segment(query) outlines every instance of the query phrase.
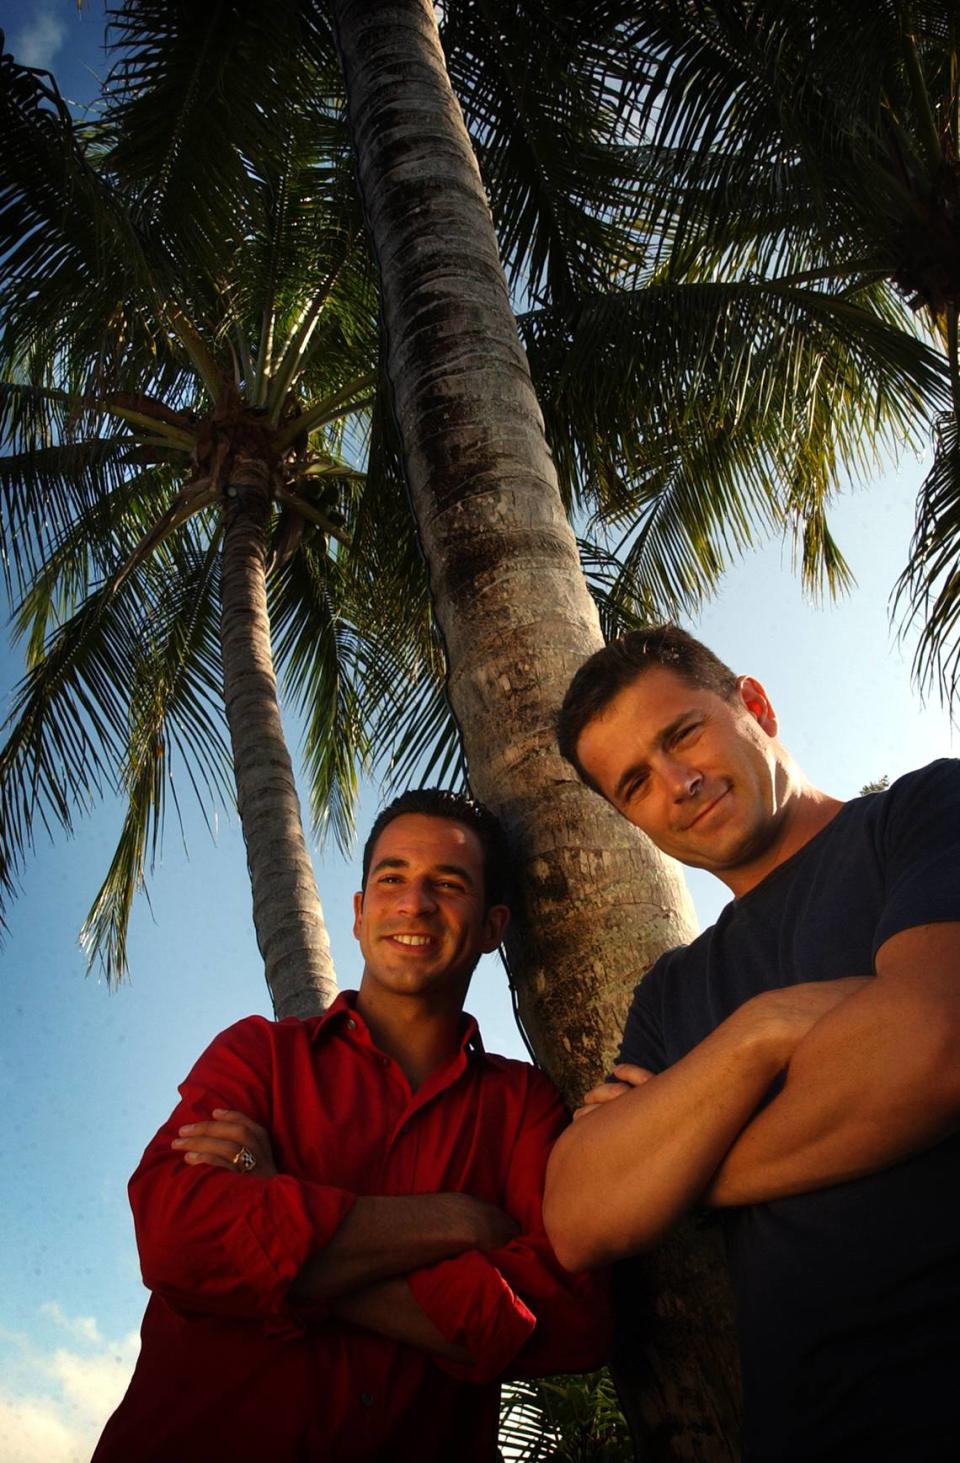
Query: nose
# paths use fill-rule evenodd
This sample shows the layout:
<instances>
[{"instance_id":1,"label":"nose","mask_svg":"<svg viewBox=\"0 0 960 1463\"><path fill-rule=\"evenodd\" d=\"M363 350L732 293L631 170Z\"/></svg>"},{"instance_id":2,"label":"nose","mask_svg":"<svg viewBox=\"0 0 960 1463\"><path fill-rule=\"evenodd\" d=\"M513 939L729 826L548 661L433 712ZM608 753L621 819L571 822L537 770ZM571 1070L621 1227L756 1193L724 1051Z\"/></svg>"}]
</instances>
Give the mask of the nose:
<instances>
[{"instance_id":1,"label":"nose","mask_svg":"<svg viewBox=\"0 0 960 1463\"><path fill-rule=\"evenodd\" d=\"M426 878L410 878L403 884L397 903L397 910L403 913L420 915L433 911L436 907L436 901L431 884Z\"/></svg>"},{"instance_id":2,"label":"nose","mask_svg":"<svg viewBox=\"0 0 960 1463\"><path fill-rule=\"evenodd\" d=\"M678 802L684 801L696 796L703 783L703 774L685 762L668 756L664 760L663 775L671 797Z\"/></svg>"}]
</instances>

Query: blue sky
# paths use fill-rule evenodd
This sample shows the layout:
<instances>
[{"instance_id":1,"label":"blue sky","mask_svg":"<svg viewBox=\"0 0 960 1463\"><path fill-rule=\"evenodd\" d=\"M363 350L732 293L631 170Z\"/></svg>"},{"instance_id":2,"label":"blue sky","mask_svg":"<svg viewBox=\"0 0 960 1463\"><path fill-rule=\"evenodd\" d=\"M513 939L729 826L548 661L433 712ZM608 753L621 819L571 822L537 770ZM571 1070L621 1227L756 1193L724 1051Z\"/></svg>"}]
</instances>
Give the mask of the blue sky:
<instances>
[{"instance_id":1,"label":"blue sky","mask_svg":"<svg viewBox=\"0 0 960 1463\"><path fill-rule=\"evenodd\" d=\"M145 1143L176 1100L176 1086L212 1035L244 1014L270 1011L252 928L244 854L235 819L221 821L215 842L197 819L187 819L187 857L172 823L150 891L152 910L141 900L132 921L130 982L114 993L86 969L76 934L105 871L119 826L118 809L105 806L69 840L38 846L0 958L0 1094L7 1114L0 1149L7 1199L0 1238L0 1459L5 1463L81 1463L130 1372L143 1299L124 1187ZM814 782L841 797L855 795L862 783L886 773L892 778L939 755L956 755L947 716L935 703L925 707L909 682L911 644L896 646L887 617L887 597L906 556L922 465L908 454L898 468L843 497L832 525L858 579L858 589L838 606L805 604L790 569L790 545L773 544L738 564L694 628L735 668L763 679L780 714L784 739ZM68 96L88 96L102 35L99 4L77 13L71 0L18 4L0 0L0 22L15 53L34 64L54 67ZM341 985L353 985L359 970L350 929L350 896L358 883L357 861L314 855ZM500 967L491 959L478 970L470 1002L491 1048L522 1056ZM724 889L701 874L690 879L701 922L710 922L723 901ZM0 688L5 696L20 672L5 644L0 652ZM361 836L376 810L376 789L365 794Z\"/></svg>"}]
</instances>

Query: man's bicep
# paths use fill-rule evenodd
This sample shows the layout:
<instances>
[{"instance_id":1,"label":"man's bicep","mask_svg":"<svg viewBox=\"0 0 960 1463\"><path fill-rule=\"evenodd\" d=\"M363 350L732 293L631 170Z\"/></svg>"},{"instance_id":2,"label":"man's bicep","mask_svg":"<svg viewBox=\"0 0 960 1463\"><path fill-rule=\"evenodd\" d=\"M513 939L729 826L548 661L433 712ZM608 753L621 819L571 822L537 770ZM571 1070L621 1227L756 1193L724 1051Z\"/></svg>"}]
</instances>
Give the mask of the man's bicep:
<instances>
[{"instance_id":1,"label":"man's bicep","mask_svg":"<svg viewBox=\"0 0 960 1463\"><path fill-rule=\"evenodd\" d=\"M723 1206L761 1202L862 1177L937 1143L960 1128L960 922L947 921L904 929L884 942L876 957L876 977L816 1023L794 1051L784 1089L744 1130L719 1169L710 1192L710 1201Z\"/></svg>"},{"instance_id":2,"label":"man's bicep","mask_svg":"<svg viewBox=\"0 0 960 1463\"><path fill-rule=\"evenodd\" d=\"M922 1035L923 1039L943 1042L944 1057L942 1075L944 1083L956 1085L960 1101L960 921L940 921L903 930L887 939L876 954L876 1002L888 1021L895 1022L902 1015L904 1023L901 1032L904 1043L909 1044Z\"/></svg>"}]
</instances>

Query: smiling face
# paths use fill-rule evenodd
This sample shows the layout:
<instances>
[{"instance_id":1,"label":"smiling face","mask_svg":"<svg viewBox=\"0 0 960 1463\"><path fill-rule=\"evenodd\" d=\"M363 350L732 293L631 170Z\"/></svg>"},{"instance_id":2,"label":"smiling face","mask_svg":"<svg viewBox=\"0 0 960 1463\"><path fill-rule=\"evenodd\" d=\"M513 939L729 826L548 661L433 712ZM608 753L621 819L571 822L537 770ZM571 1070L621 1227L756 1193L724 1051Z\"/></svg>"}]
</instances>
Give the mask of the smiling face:
<instances>
[{"instance_id":1,"label":"smiling face","mask_svg":"<svg viewBox=\"0 0 960 1463\"><path fill-rule=\"evenodd\" d=\"M368 998L375 991L406 996L437 996L462 1004L472 972L480 955L498 947L509 916L505 905L485 906L483 849L474 831L452 820L419 814L403 814L385 826L373 847L365 892L354 896L354 932L364 955L363 989Z\"/></svg>"},{"instance_id":2,"label":"smiling face","mask_svg":"<svg viewBox=\"0 0 960 1463\"><path fill-rule=\"evenodd\" d=\"M790 783L782 750L776 740L777 720L763 687L749 676L740 679L737 696L730 700L695 686L674 672L656 666L619 692L604 711L586 725L577 743L577 753L588 775L607 799L664 852L691 866L705 868L718 875L738 895L753 886L777 860L771 853L782 839Z\"/></svg>"}]
</instances>

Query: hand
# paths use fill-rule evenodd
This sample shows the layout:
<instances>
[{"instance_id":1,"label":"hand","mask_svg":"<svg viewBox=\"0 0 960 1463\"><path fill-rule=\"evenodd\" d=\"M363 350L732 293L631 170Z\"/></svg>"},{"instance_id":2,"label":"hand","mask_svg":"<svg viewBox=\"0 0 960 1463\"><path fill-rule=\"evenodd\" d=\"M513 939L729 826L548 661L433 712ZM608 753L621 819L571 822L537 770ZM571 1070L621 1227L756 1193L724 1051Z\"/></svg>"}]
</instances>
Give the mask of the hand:
<instances>
[{"instance_id":1,"label":"hand","mask_svg":"<svg viewBox=\"0 0 960 1463\"><path fill-rule=\"evenodd\" d=\"M583 1104L574 1111L572 1120L576 1121L606 1103L641 1085L650 1079L654 1074L644 1068L623 1062L613 1069L614 1075L619 1079L615 1082L604 1082L587 1092L583 1099Z\"/></svg>"},{"instance_id":2,"label":"hand","mask_svg":"<svg viewBox=\"0 0 960 1463\"><path fill-rule=\"evenodd\" d=\"M797 1045L820 1019L867 984L873 977L848 977L835 980L808 982L762 992L747 1002L729 1019L748 1022L748 1026L758 1030L763 1039L774 1042L782 1066L788 1063Z\"/></svg>"},{"instance_id":3,"label":"hand","mask_svg":"<svg viewBox=\"0 0 960 1463\"><path fill-rule=\"evenodd\" d=\"M241 1112L217 1108L213 1110L212 1119L181 1126L179 1136L170 1143L172 1148L183 1151L184 1160L192 1165L207 1164L243 1173L234 1161L241 1148L247 1149L256 1159L254 1168L247 1171L261 1178L269 1178L277 1173L268 1131Z\"/></svg>"}]
</instances>

